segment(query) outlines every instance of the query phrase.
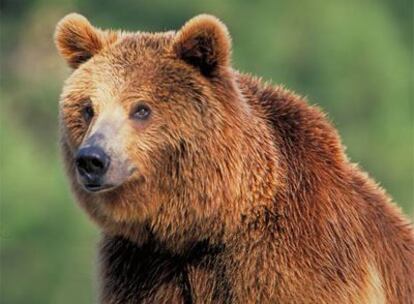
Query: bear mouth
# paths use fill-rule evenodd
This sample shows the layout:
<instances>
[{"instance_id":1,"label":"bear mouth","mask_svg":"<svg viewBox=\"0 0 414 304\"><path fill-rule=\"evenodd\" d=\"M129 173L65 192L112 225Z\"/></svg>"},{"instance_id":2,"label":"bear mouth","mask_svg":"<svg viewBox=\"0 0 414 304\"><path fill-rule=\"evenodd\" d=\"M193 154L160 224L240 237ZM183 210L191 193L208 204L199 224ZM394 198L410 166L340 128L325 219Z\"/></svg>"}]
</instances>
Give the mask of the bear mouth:
<instances>
[{"instance_id":1,"label":"bear mouth","mask_svg":"<svg viewBox=\"0 0 414 304\"><path fill-rule=\"evenodd\" d=\"M103 192L109 191L115 188L116 188L116 186L111 184L94 184L91 183L87 184L83 184L83 186L86 191L94 193Z\"/></svg>"}]
</instances>

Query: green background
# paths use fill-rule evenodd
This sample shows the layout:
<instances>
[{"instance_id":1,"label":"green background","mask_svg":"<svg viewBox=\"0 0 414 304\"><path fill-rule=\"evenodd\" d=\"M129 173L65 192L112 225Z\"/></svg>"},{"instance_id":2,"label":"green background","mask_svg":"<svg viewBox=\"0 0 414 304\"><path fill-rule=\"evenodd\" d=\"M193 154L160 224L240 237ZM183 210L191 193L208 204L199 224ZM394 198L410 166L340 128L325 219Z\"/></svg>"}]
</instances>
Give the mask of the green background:
<instances>
[{"instance_id":1,"label":"green background","mask_svg":"<svg viewBox=\"0 0 414 304\"><path fill-rule=\"evenodd\" d=\"M338 128L351 159L369 172L393 197L413 219L413 24L413 10L411 1L352 0L348 1L167 1L97 1L48 1L44 0L30 1L2 0L1 5L1 72L0 76L1 192L1 303L91 303L95 298L96 282L93 275L96 269L95 248L99 233L71 198L59 158L57 134L57 102L63 82L70 72L55 50L52 38L55 24L65 14L74 11L84 14L96 26L132 30L161 31L179 28L187 19L199 13L214 13L227 24L233 38L233 63L236 68L284 85L307 97L311 103L319 104Z\"/></svg>"}]
</instances>

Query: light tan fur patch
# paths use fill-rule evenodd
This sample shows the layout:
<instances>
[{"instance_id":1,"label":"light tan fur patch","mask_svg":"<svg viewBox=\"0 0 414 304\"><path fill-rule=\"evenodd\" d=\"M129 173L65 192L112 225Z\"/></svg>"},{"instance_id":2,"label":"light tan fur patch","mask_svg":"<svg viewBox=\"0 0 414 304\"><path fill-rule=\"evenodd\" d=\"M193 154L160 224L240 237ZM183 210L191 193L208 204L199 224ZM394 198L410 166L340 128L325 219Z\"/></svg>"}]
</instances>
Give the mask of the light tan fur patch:
<instances>
[{"instance_id":1,"label":"light tan fur patch","mask_svg":"<svg viewBox=\"0 0 414 304\"><path fill-rule=\"evenodd\" d=\"M382 283L381 275L378 270L373 264L369 264L367 268L367 273L365 286L365 290L361 291L363 292L360 298L354 303L369 304L386 304L386 299L383 288Z\"/></svg>"}]
</instances>

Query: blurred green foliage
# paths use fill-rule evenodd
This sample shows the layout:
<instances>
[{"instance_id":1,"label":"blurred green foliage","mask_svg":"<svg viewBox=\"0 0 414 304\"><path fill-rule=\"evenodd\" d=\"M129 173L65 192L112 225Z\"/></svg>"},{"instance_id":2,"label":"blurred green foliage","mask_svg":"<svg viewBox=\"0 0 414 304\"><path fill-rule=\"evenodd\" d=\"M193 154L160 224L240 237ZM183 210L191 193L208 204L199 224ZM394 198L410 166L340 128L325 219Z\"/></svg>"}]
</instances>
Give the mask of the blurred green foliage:
<instances>
[{"instance_id":1,"label":"blurred green foliage","mask_svg":"<svg viewBox=\"0 0 414 304\"><path fill-rule=\"evenodd\" d=\"M73 202L59 161L57 131L57 101L64 80L70 71L56 53L52 39L55 23L67 13L74 11L84 14L97 26L132 30L161 31L178 28L189 18L199 13L214 13L227 24L233 37L233 61L236 68L256 74L275 83L280 83L308 97L311 103L317 103L328 112L331 119L339 129L351 159L357 162L382 184L408 214L413 215L413 28L412 1L356 1L231 1L150 1L124 0L120 1L98 0L89 1L3 0L1 4L1 71L0 75L1 195L1 303L91 303L95 297L96 284L93 278L95 267L94 248L98 238L98 231Z\"/></svg>"}]
</instances>

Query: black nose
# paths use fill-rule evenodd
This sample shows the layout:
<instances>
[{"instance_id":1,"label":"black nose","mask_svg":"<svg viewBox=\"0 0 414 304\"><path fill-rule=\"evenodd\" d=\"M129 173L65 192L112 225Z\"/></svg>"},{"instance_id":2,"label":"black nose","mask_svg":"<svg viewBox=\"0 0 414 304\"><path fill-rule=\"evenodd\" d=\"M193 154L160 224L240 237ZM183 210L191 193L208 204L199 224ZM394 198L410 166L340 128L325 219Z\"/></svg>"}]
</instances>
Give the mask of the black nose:
<instances>
[{"instance_id":1,"label":"black nose","mask_svg":"<svg viewBox=\"0 0 414 304\"><path fill-rule=\"evenodd\" d=\"M77 168L80 174L81 175L89 179L93 179L98 178L105 174L108 169L110 163L110 159L108 155L99 147L91 146L93 147L89 147L81 148L78 152L75 159Z\"/></svg>"}]
</instances>

